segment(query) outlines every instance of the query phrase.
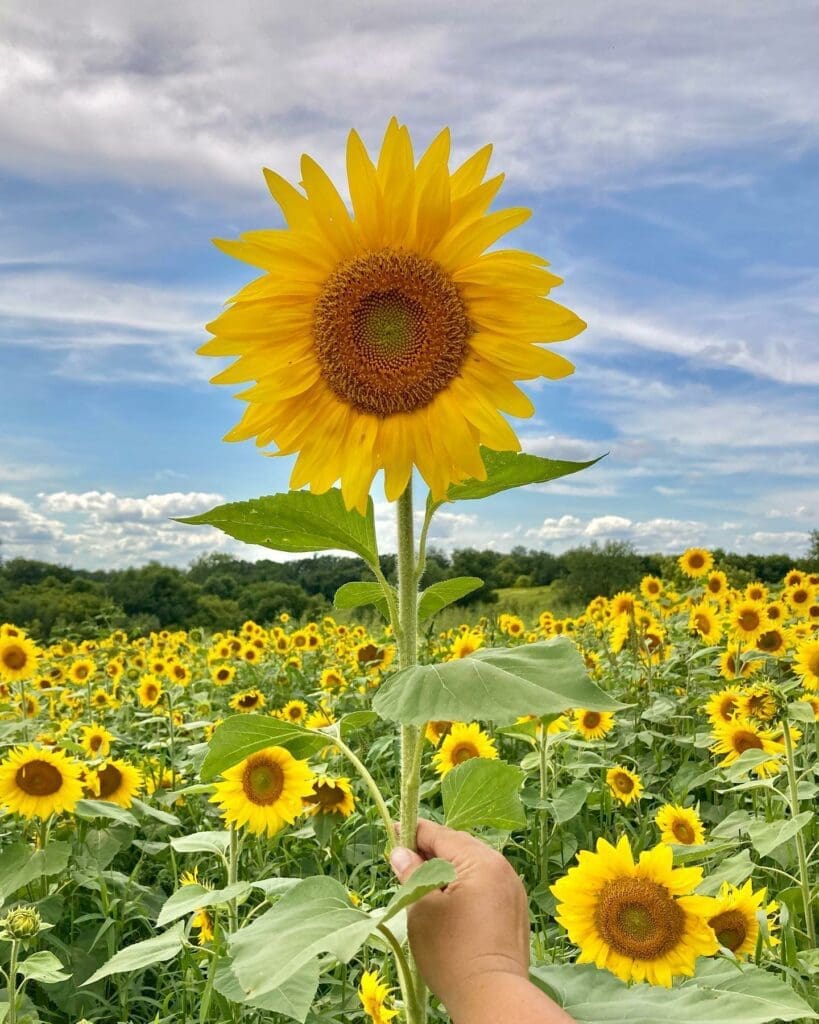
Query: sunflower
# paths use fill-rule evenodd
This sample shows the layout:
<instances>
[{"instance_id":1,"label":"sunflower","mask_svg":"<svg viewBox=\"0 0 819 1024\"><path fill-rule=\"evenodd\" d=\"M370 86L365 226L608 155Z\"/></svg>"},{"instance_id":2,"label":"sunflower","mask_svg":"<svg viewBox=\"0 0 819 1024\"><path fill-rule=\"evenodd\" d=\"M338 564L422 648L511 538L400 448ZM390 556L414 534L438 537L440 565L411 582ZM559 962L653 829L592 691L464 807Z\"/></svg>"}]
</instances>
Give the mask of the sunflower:
<instances>
[{"instance_id":1,"label":"sunflower","mask_svg":"<svg viewBox=\"0 0 819 1024\"><path fill-rule=\"evenodd\" d=\"M738 959L746 958L755 952L759 930L759 914L773 915L779 909L775 902L765 903L767 892L766 888L753 892L752 881L748 880L741 888L727 882L723 883L718 897L713 900L713 908L707 922L715 934L719 945L729 950ZM769 915L766 919L769 941L775 946L780 940L771 934L775 926Z\"/></svg>"},{"instance_id":2,"label":"sunflower","mask_svg":"<svg viewBox=\"0 0 819 1024\"><path fill-rule=\"evenodd\" d=\"M737 715L730 721L714 726L715 742L711 749L714 753L725 755L719 766L727 767L736 762L745 751L750 749L759 750L772 755L772 759L754 767L754 772L759 775L775 774L780 768L777 758L785 752L784 743L777 741L774 733L763 729L748 718Z\"/></svg>"},{"instance_id":3,"label":"sunflower","mask_svg":"<svg viewBox=\"0 0 819 1024\"><path fill-rule=\"evenodd\" d=\"M761 652L777 657L782 657L786 653L789 643L787 632L781 627L773 625L758 636L755 642L755 648Z\"/></svg>"},{"instance_id":4,"label":"sunflower","mask_svg":"<svg viewBox=\"0 0 819 1024\"><path fill-rule=\"evenodd\" d=\"M96 664L91 658L82 658L72 663L68 671L68 677L75 685L86 685L96 672Z\"/></svg>"},{"instance_id":5,"label":"sunflower","mask_svg":"<svg viewBox=\"0 0 819 1024\"><path fill-rule=\"evenodd\" d=\"M322 774L314 780L312 793L304 799L304 804L309 813L315 815L319 813L323 815L338 814L348 818L355 809L355 802L348 778L332 778Z\"/></svg>"},{"instance_id":6,"label":"sunflower","mask_svg":"<svg viewBox=\"0 0 819 1024\"><path fill-rule=\"evenodd\" d=\"M243 713L250 713L264 707L266 702L264 695L258 689L254 689L247 691L238 693L231 697L229 701L229 706L238 712Z\"/></svg>"},{"instance_id":7,"label":"sunflower","mask_svg":"<svg viewBox=\"0 0 819 1024\"><path fill-rule=\"evenodd\" d=\"M713 904L709 898L690 895L702 878L702 868L672 868L672 849L663 844L641 854L635 865L627 837L622 837L615 847L602 838L597 841L597 853L586 851L579 854L579 863L550 889L558 901L556 919L568 932L570 939L580 947L579 963L595 963L598 968L606 968L624 981L644 981L669 987L675 975L693 975L697 956L714 954L719 947L704 917Z\"/></svg>"},{"instance_id":8,"label":"sunflower","mask_svg":"<svg viewBox=\"0 0 819 1024\"><path fill-rule=\"evenodd\" d=\"M309 709L305 701L298 699L294 699L285 704L283 708L278 712L278 716L284 720L296 724L303 724L307 717Z\"/></svg>"},{"instance_id":9,"label":"sunflower","mask_svg":"<svg viewBox=\"0 0 819 1024\"><path fill-rule=\"evenodd\" d=\"M381 980L377 971L365 971L361 977L358 995L365 1012L374 1024L386 1024L399 1014L396 1009L387 1007L386 1002L389 996L389 987Z\"/></svg>"},{"instance_id":10,"label":"sunflower","mask_svg":"<svg viewBox=\"0 0 819 1024\"><path fill-rule=\"evenodd\" d=\"M473 758L497 759L498 755L494 741L475 723L466 724L457 722L452 724L451 730L444 738L437 752L433 757L435 768L439 775L443 776L463 762Z\"/></svg>"},{"instance_id":11,"label":"sunflower","mask_svg":"<svg viewBox=\"0 0 819 1024\"><path fill-rule=\"evenodd\" d=\"M795 615L801 618L806 617L807 611L815 599L814 587L803 583L786 589L783 596L786 603L791 609Z\"/></svg>"},{"instance_id":12,"label":"sunflower","mask_svg":"<svg viewBox=\"0 0 819 1024\"><path fill-rule=\"evenodd\" d=\"M16 635L6 635L0 636L0 678L9 681L26 680L30 678L36 673L39 658L41 653L35 644L22 634Z\"/></svg>"},{"instance_id":13,"label":"sunflower","mask_svg":"<svg viewBox=\"0 0 819 1024\"><path fill-rule=\"evenodd\" d=\"M143 777L141 771L124 760L117 759L107 761L93 772L89 779L88 788L97 799L113 803L124 808L129 808L135 795L143 788Z\"/></svg>"},{"instance_id":14,"label":"sunflower","mask_svg":"<svg viewBox=\"0 0 819 1024\"><path fill-rule=\"evenodd\" d=\"M196 939L197 945L201 946L213 940L214 936L214 922L213 917L209 910L205 908L198 908L193 914L191 920L191 927L197 930L198 934Z\"/></svg>"},{"instance_id":15,"label":"sunflower","mask_svg":"<svg viewBox=\"0 0 819 1024\"><path fill-rule=\"evenodd\" d=\"M819 639L802 642L797 648L793 667L795 672L801 679L804 689L812 691L819 690Z\"/></svg>"},{"instance_id":16,"label":"sunflower","mask_svg":"<svg viewBox=\"0 0 819 1024\"><path fill-rule=\"evenodd\" d=\"M101 725L97 724L89 726L82 726L81 746L90 757L107 757L110 751L111 742L114 738L113 734Z\"/></svg>"},{"instance_id":17,"label":"sunflower","mask_svg":"<svg viewBox=\"0 0 819 1024\"><path fill-rule=\"evenodd\" d=\"M732 681L738 678L750 676L760 668L761 664L759 660L740 659L740 648L735 644L729 643L719 659L720 675L728 681Z\"/></svg>"},{"instance_id":18,"label":"sunflower","mask_svg":"<svg viewBox=\"0 0 819 1024\"><path fill-rule=\"evenodd\" d=\"M211 678L216 686L226 686L231 683L235 675L236 670L234 667L226 665L219 665L211 667Z\"/></svg>"},{"instance_id":19,"label":"sunflower","mask_svg":"<svg viewBox=\"0 0 819 1024\"><path fill-rule=\"evenodd\" d=\"M307 717L305 723L307 728L316 730L325 728L331 725L335 722L335 718L331 710L325 704L319 704Z\"/></svg>"},{"instance_id":20,"label":"sunflower","mask_svg":"<svg viewBox=\"0 0 819 1024\"><path fill-rule=\"evenodd\" d=\"M378 647L373 642L365 642L356 647L355 656L358 667L364 671L372 672L385 669L391 664L395 656L395 648L391 646Z\"/></svg>"},{"instance_id":21,"label":"sunflower","mask_svg":"<svg viewBox=\"0 0 819 1024\"><path fill-rule=\"evenodd\" d=\"M765 602L768 598L768 587L761 582L755 581L748 584L744 592L746 598L753 601L760 601Z\"/></svg>"},{"instance_id":22,"label":"sunflower","mask_svg":"<svg viewBox=\"0 0 819 1024\"><path fill-rule=\"evenodd\" d=\"M319 682L321 689L330 692L341 692L347 688L347 681L343 674L336 668L329 667L323 670Z\"/></svg>"},{"instance_id":23,"label":"sunflower","mask_svg":"<svg viewBox=\"0 0 819 1024\"><path fill-rule=\"evenodd\" d=\"M705 594L711 599L722 603L728 595L729 587L727 576L722 570L715 570L709 573L705 586Z\"/></svg>"},{"instance_id":24,"label":"sunflower","mask_svg":"<svg viewBox=\"0 0 819 1024\"><path fill-rule=\"evenodd\" d=\"M256 437L258 446L277 444L276 454L299 454L289 485L322 493L340 478L345 504L364 512L373 476L383 468L387 500L395 500L404 490L415 464L437 499L443 499L450 483L487 474L478 447L518 451L519 441L499 411L529 417L534 407L513 381L540 377L561 378L573 370L567 361L537 344L572 338L586 326L576 315L543 296L560 282L537 256L516 250L484 251L528 218L530 211L518 208L485 213L502 182L502 174L483 182L492 147L486 146L451 174L449 168L450 130L442 130L416 165L409 133L394 117L389 123L378 160L373 163L356 131L348 135L347 166L353 218L326 173L307 155L301 161L303 194L274 172L265 171L268 187L285 216L286 229L248 232L240 241L216 241L221 250L266 272L235 295L231 306L207 327L216 336L198 350L205 355L239 357L233 365L213 379L217 383L256 382L239 396L250 404L241 421L225 438L231 442Z\"/></svg>"},{"instance_id":25,"label":"sunflower","mask_svg":"<svg viewBox=\"0 0 819 1024\"><path fill-rule=\"evenodd\" d=\"M805 576L803 572L797 569L791 569L784 578L783 583L785 588L797 586L803 583L805 579Z\"/></svg>"},{"instance_id":26,"label":"sunflower","mask_svg":"<svg viewBox=\"0 0 819 1024\"><path fill-rule=\"evenodd\" d=\"M484 646L484 639L480 634L473 632L468 632L466 634L456 637L452 644L451 653L451 658L455 660L464 658L480 648Z\"/></svg>"},{"instance_id":27,"label":"sunflower","mask_svg":"<svg viewBox=\"0 0 819 1024\"><path fill-rule=\"evenodd\" d=\"M655 821L661 832L661 842L668 844L691 845L700 845L704 842L705 836L703 824L697 813L694 809L672 804L666 804L659 809L655 816Z\"/></svg>"},{"instance_id":28,"label":"sunflower","mask_svg":"<svg viewBox=\"0 0 819 1024\"><path fill-rule=\"evenodd\" d=\"M754 643L759 635L766 630L769 622L764 605L760 602L742 600L733 605L728 616L728 621L735 635L744 642Z\"/></svg>"},{"instance_id":29,"label":"sunflower","mask_svg":"<svg viewBox=\"0 0 819 1024\"><path fill-rule=\"evenodd\" d=\"M725 688L711 695L706 703L705 710L712 725L716 726L732 720L739 708L742 692L738 686Z\"/></svg>"},{"instance_id":30,"label":"sunflower","mask_svg":"<svg viewBox=\"0 0 819 1024\"><path fill-rule=\"evenodd\" d=\"M651 575L647 575L640 581L640 591L644 598L649 601L657 601L663 596L663 583L658 577Z\"/></svg>"},{"instance_id":31,"label":"sunflower","mask_svg":"<svg viewBox=\"0 0 819 1024\"><path fill-rule=\"evenodd\" d=\"M574 725L586 740L598 740L606 736L614 726L614 715L610 712L579 709L574 711Z\"/></svg>"},{"instance_id":32,"label":"sunflower","mask_svg":"<svg viewBox=\"0 0 819 1024\"><path fill-rule=\"evenodd\" d=\"M141 706L146 707L155 707L161 698L163 693L163 686L161 680L152 674L147 674L141 680L137 692Z\"/></svg>"},{"instance_id":33,"label":"sunflower","mask_svg":"<svg viewBox=\"0 0 819 1024\"><path fill-rule=\"evenodd\" d=\"M769 687L762 685L748 686L741 692L738 713L747 718L752 718L763 722L771 720L777 714L777 703L774 694Z\"/></svg>"},{"instance_id":34,"label":"sunflower","mask_svg":"<svg viewBox=\"0 0 819 1024\"><path fill-rule=\"evenodd\" d=\"M626 591L621 591L614 595L610 602L609 607L610 613L612 618L616 618L622 615L630 615L635 612L636 602L633 594Z\"/></svg>"},{"instance_id":35,"label":"sunflower","mask_svg":"<svg viewBox=\"0 0 819 1024\"><path fill-rule=\"evenodd\" d=\"M617 800L627 806L634 801L639 800L643 792L643 786L639 776L624 766L618 765L606 771L606 781L612 794Z\"/></svg>"},{"instance_id":36,"label":"sunflower","mask_svg":"<svg viewBox=\"0 0 819 1024\"><path fill-rule=\"evenodd\" d=\"M425 732L425 737L433 746L437 746L441 739L450 733L453 723L450 721L430 721L426 723Z\"/></svg>"},{"instance_id":37,"label":"sunflower","mask_svg":"<svg viewBox=\"0 0 819 1024\"><path fill-rule=\"evenodd\" d=\"M46 819L56 813L71 812L82 795L82 786L80 780L81 767L61 750L39 749L33 746L14 748L0 764L0 804L10 813L18 813L28 819L36 817Z\"/></svg>"},{"instance_id":38,"label":"sunflower","mask_svg":"<svg viewBox=\"0 0 819 1024\"><path fill-rule=\"evenodd\" d=\"M699 548L692 548L685 551L678 559L678 564L681 571L687 576L695 579L706 575L711 571L713 564L713 556L707 550Z\"/></svg>"},{"instance_id":39,"label":"sunflower","mask_svg":"<svg viewBox=\"0 0 819 1024\"><path fill-rule=\"evenodd\" d=\"M302 811L302 801L313 793L313 775L307 762L296 759L283 747L270 747L253 754L223 773L225 781L216 784L215 791L210 800L218 805L226 822L240 827L245 825L252 833L273 836L287 823L292 823Z\"/></svg>"},{"instance_id":40,"label":"sunflower","mask_svg":"<svg viewBox=\"0 0 819 1024\"><path fill-rule=\"evenodd\" d=\"M689 617L689 630L701 637L705 644L712 646L720 642L722 631L721 618L707 602L703 602L692 607Z\"/></svg>"}]
</instances>

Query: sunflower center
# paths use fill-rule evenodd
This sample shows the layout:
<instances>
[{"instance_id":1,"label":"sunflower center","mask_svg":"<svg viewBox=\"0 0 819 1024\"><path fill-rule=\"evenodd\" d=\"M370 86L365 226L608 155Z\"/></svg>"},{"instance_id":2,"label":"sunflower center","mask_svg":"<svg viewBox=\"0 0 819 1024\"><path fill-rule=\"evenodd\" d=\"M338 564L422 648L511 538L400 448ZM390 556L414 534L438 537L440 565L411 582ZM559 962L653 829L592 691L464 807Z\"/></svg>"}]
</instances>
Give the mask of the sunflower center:
<instances>
[{"instance_id":1,"label":"sunflower center","mask_svg":"<svg viewBox=\"0 0 819 1024\"><path fill-rule=\"evenodd\" d=\"M313 795L307 797L307 802L317 804L323 808L332 808L344 803L345 793L340 787L335 787L322 783L315 787Z\"/></svg>"},{"instance_id":2,"label":"sunflower center","mask_svg":"<svg viewBox=\"0 0 819 1024\"><path fill-rule=\"evenodd\" d=\"M594 729L598 727L602 718L599 713L595 711L587 711L583 718L583 724L586 729Z\"/></svg>"},{"instance_id":3,"label":"sunflower center","mask_svg":"<svg viewBox=\"0 0 819 1024\"><path fill-rule=\"evenodd\" d=\"M21 646L15 645L10 645L3 653L3 662L7 669L14 671L19 671L25 667L27 660L26 652Z\"/></svg>"},{"instance_id":4,"label":"sunflower center","mask_svg":"<svg viewBox=\"0 0 819 1024\"><path fill-rule=\"evenodd\" d=\"M147 699L152 701L156 699L158 695L157 687L153 684L149 684L146 688L145 693Z\"/></svg>"},{"instance_id":5,"label":"sunflower center","mask_svg":"<svg viewBox=\"0 0 819 1024\"><path fill-rule=\"evenodd\" d=\"M18 770L15 777L16 785L28 795L39 797L51 796L59 791L63 782L63 778L58 768L45 760L32 760L21 766Z\"/></svg>"},{"instance_id":6,"label":"sunflower center","mask_svg":"<svg viewBox=\"0 0 819 1024\"><path fill-rule=\"evenodd\" d=\"M703 567L705 563L705 560L703 555L699 553L693 553L689 558L689 565L691 568L698 569Z\"/></svg>"},{"instance_id":7,"label":"sunflower center","mask_svg":"<svg viewBox=\"0 0 819 1024\"><path fill-rule=\"evenodd\" d=\"M783 638L777 629L763 633L757 642L758 649L769 653L777 652L783 644Z\"/></svg>"},{"instance_id":8,"label":"sunflower center","mask_svg":"<svg viewBox=\"0 0 819 1024\"><path fill-rule=\"evenodd\" d=\"M404 251L387 249L366 253L344 263L329 277L315 305L313 328L317 359L325 382L334 394L360 412L385 417L426 407L460 372L473 330L456 286L435 262Z\"/></svg>"},{"instance_id":9,"label":"sunflower center","mask_svg":"<svg viewBox=\"0 0 819 1024\"><path fill-rule=\"evenodd\" d=\"M634 788L634 782L630 777L623 773L619 773L615 778L615 786L618 791L624 794L630 794Z\"/></svg>"},{"instance_id":10,"label":"sunflower center","mask_svg":"<svg viewBox=\"0 0 819 1024\"><path fill-rule=\"evenodd\" d=\"M469 743L462 743L454 745L450 753L450 758L453 764L460 764L465 761L479 756L478 752L473 744Z\"/></svg>"},{"instance_id":11,"label":"sunflower center","mask_svg":"<svg viewBox=\"0 0 819 1024\"><path fill-rule=\"evenodd\" d=\"M90 748L94 751L98 750L102 744L103 737L99 734L95 734L90 738L89 743Z\"/></svg>"},{"instance_id":12,"label":"sunflower center","mask_svg":"<svg viewBox=\"0 0 819 1024\"><path fill-rule=\"evenodd\" d=\"M253 708L258 702L258 696L255 694L245 694L238 699L238 706L244 708Z\"/></svg>"},{"instance_id":13,"label":"sunflower center","mask_svg":"<svg viewBox=\"0 0 819 1024\"><path fill-rule=\"evenodd\" d=\"M699 613L695 618L695 627L699 632L704 634L709 632L711 623L709 619L706 615Z\"/></svg>"},{"instance_id":14,"label":"sunflower center","mask_svg":"<svg viewBox=\"0 0 819 1024\"><path fill-rule=\"evenodd\" d=\"M741 628L746 631L750 632L755 630L759 627L760 621L758 613L753 610L743 610L739 615L738 622Z\"/></svg>"},{"instance_id":15,"label":"sunflower center","mask_svg":"<svg viewBox=\"0 0 819 1024\"><path fill-rule=\"evenodd\" d=\"M815 676L819 676L819 647L814 651L810 652L807 658L807 667L810 673Z\"/></svg>"},{"instance_id":16,"label":"sunflower center","mask_svg":"<svg viewBox=\"0 0 819 1024\"><path fill-rule=\"evenodd\" d=\"M763 743L759 736L752 732L741 730L736 733L733 737L733 745L735 750L740 754L750 749L763 749Z\"/></svg>"},{"instance_id":17,"label":"sunflower center","mask_svg":"<svg viewBox=\"0 0 819 1024\"><path fill-rule=\"evenodd\" d=\"M99 785L99 795L100 799L104 799L117 792L122 782L122 773L117 767L111 764L107 764L104 768L97 773L97 777Z\"/></svg>"},{"instance_id":18,"label":"sunflower center","mask_svg":"<svg viewBox=\"0 0 819 1024\"><path fill-rule=\"evenodd\" d=\"M249 760L242 777L242 785L245 794L250 801L258 805L268 805L274 803L282 793L284 786L284 775L281 767L276 762L264 757Z\"/></svg>"},{"instance_id":19,"label":"sunflower center","mask_svg":"<svg viewBox=\"0 0 819 1024\"><path fill-rule=\"evenodd\" d=\"M709 925L714 931L720 945L734 952L740 948L747 935L746 921L740 911L730 910L709 919Z\"/></svg>"},{"instance_id":20,"label":"sunflower center","mask_svg":"<svg viewBox=\"0 0 819 1024\"><path fill-rule=\"evenodd\" d=\"M691 826L682 820L678 820L673 823L672 830L673 834L680 844L689 845L693 844L695 840L695 833Z\"/></svg>"},{"instance_id":21,"label":"sunflower center","mask_svg":"<svg viewBox=\"0 0 819 1024\"><path fill-rule=\"evenodd\" d=\"M636 878L620 878L607 883L601 891L595 919L598 930L606 942L620 955L646 960L660 957L674 948L683 936L685 925L684 913L663 886L649 880Z\"/></svg>"},{"instance_id":22,"label":"sunflower center","mask_svg":"<svg viewBox=\"0 0 819 1024\"><path fill-rule=\"evenodd\" d=\"M75 675L78 680L84 680L88 675L88 670L86 666L78 666L75 671Z\"/></svg>"}]
</instances>

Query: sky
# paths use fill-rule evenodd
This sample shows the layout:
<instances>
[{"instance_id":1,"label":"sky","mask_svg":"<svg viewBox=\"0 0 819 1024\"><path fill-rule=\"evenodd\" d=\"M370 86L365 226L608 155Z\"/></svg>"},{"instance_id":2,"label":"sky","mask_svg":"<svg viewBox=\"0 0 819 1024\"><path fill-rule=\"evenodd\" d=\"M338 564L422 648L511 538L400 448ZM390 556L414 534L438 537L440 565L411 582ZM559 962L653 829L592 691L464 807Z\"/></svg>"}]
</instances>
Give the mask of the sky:
<instances>
[{"instance_id":1,"label":"sky","mask_svg":"<svg viewBox=\"0 0 819 1024\"><path fill-rule=\"evenodd\" d=\"M229 389L208 384L217 364L195 354L221 304L255 273L212 247L210 239L283 224L261 177L265 165L297 183L300 154L308 151L343 187L344 143L353 126L373 151L392 115L408 125L418 151L449 124L456 163L488 141L495 146L491 171L507 173L500 204L530 206L533 218L504 242L539 253L566 282L553 296L588 321L587 331L559 348L577 367L569 379L524 385L537 406L534 418L513 422L526 452L575 461L610 453L594 468L552 484L444 507L430 536L436 546L534 547L557 551L594 541L629 540L639 551L676 553L693 544L800 556L819 521L819 103L819 20L816 2L516 2L251 2L5 2L0 17L0 553L93 568L161 562L182 565L216 549L254 559L271 553L169 519L286 488L292 459L264 459L254 444L221 441L243 410ZM383 551L395 544L391 514L378 477L372 493Z\"/></svg>"}]
</instances>

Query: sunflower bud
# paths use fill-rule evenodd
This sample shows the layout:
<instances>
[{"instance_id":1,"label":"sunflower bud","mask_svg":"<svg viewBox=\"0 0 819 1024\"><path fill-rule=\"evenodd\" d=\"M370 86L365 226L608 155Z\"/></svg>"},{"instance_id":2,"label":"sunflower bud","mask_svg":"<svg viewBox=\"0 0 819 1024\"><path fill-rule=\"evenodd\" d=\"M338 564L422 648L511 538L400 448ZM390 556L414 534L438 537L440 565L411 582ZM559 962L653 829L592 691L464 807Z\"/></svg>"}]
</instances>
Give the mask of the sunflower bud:
<instances>
[{"instance_id":1,"label":"sunflower bud","mask_svg":"<svg viewBox=\"0 0 819 1024\"><path fill-rule=\"evenodd\" d=\"M10 911L4 918L0 919L0 937L11 940L25 940L34 937L41 930L42 922L39 912L34 907L22 906Z\"/></svg>"}]
</instances>

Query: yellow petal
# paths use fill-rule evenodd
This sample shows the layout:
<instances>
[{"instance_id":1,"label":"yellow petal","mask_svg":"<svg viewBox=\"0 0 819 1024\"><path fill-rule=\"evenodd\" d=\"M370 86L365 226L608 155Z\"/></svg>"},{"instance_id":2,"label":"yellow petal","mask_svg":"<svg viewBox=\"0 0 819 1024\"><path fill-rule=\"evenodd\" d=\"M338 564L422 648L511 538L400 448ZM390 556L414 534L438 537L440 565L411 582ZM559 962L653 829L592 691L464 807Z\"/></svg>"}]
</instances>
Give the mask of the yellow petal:
<instances>
[{"instance_id":1,"label":"yellow petal","mask_svg":"<svg viewBox=\"0 0 819 1024\"><path fill-rule=\"evenodd\" d=\"M483 180L491 157L493 148L491 144L487 144L465 161L454 173L451 180L451 190L454 201L476 188Z\"/></svg>"},{"instance_id":2,"label":"yellow petal","mask_svg":"<svg viewBox=\"0 0 819 1024\"><path fill-rule=\"evenodd\" d=\"M441 263L445 270L451 271L463 263L473 260L505 233L524 223L531 215L531 211L524 208L512 208L492 213L471 224L454 234L449 233L433 251L432 258Z\"/></svg>"},{"instance_id":3,"label":"yellow petal","mask_svg":"<svg viewBox=\"0 0 819 1024\"><path fill-rule=\"evenodd\" d=\"M290 228L308 230L312 227L313 221L308 200L292 185L276 172L264 167L263 172L271 195L281 209L286 222Z\"/></svg>"},{"instance_id":4,"label":"yellow petal","mask_svg":"<svg viewBox=\"0 0 819 1024\"><path fill-rule=\"evenodd\" d=\"M347 170L349 186L355 217L355 224L364 245L370 248L379 248L382 242L383 203L376 170L360 137L355 131L351 131L348 138L347 149Z\"/></svg>"},{"instance_id":5,"label":"yellow petal","mask_svg":"<svg viewBox=\"0 0 819 1024\"><path fill-rule=\"evenodd\" d=\"M337 254L343 258L353 255L357 248L355 235L347 208L331 180L321 167L310 157L305 154L301 160L301 171L304 185L318 226L328 241L335 247Z\"/></svg>"}]
</instances>

